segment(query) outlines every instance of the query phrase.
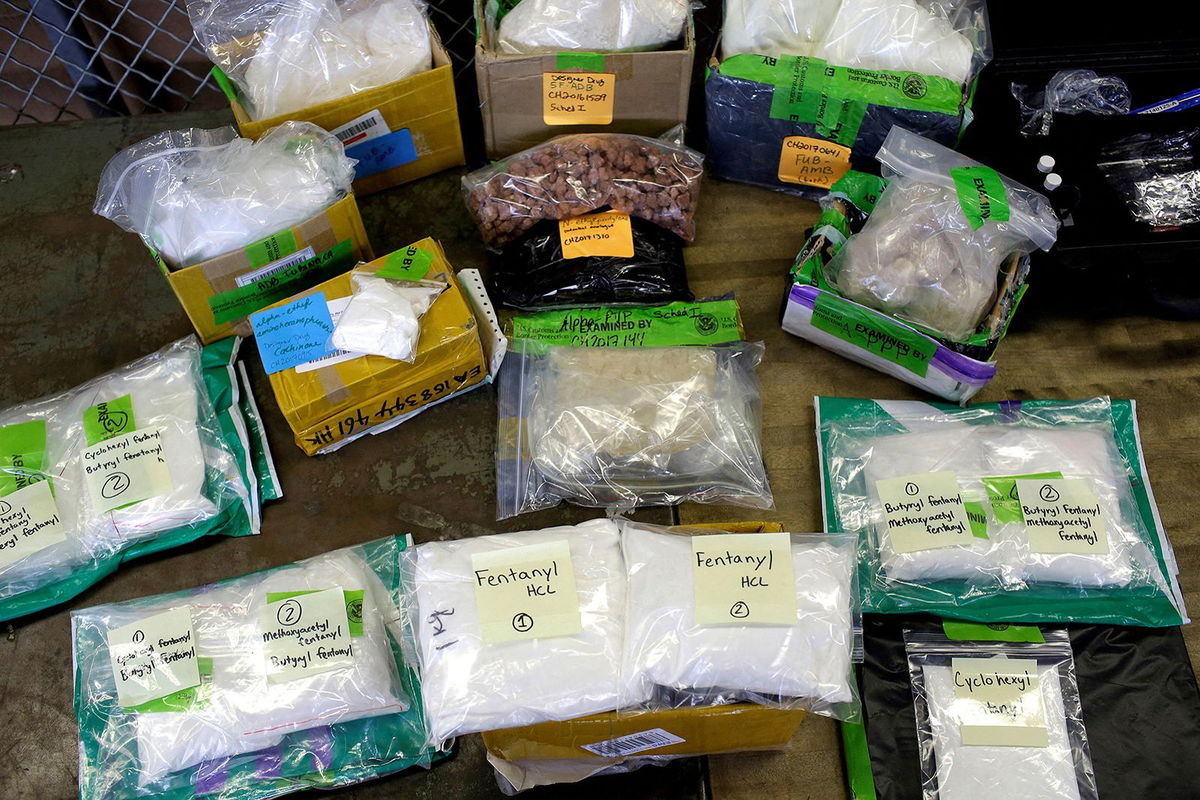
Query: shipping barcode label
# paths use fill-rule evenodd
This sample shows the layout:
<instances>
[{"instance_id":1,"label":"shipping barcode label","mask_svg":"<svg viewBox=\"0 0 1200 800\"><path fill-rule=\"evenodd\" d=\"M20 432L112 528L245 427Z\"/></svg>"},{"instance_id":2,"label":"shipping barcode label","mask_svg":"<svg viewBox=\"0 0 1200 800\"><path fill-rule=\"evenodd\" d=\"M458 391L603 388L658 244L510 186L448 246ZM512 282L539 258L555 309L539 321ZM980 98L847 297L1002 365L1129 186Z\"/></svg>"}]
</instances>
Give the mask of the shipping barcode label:
<instances>
[{"instance_id":1,"label":"shipping barcode label","mask_svg":"<svg viewBox=\"0 0 1200 800\"><path fill-rule=\"evenodd\" d=\"M313 246L309 246L268 264L258 269L235 278L237 285L243 287L284 270L296 264L315 258L316 254Z\"/></svg>"},{"instance_id":2,"label":"shipping barcode label","mask_svg":"<svg viewBox=\"0 0 1200 800\"><path fill-rule=\"evenodd\" d=\"M331 133L346 147L386 135L391 131L377 108L335 129Z\"/></svg>"},{"instance_id":3,"label":"shipping barcode label","mask_svg":"<svg viewBox=\"0 0 1200 800\"><path fill-rule=\"evenodd\" d=\"M649 730L587 745L582 745L582 748L598 756L608 758L622 757L658 748L684 743L686 740L660 728Z\"/></svg>"},{"instance_id":4,"label":"shipping barcode label","mask_svg":"<svg viewBox=\"0 0 1200 800\"><path fill-rule=\"evenodd\" d=\"M362 357L366 354L347 351L338 349L320 358L297 365L294 369L298 373L308 372L358 358ZM351 299L351 296L329 300L327 304L331 319L335 328Z\"/></svg>"}]
</instances>

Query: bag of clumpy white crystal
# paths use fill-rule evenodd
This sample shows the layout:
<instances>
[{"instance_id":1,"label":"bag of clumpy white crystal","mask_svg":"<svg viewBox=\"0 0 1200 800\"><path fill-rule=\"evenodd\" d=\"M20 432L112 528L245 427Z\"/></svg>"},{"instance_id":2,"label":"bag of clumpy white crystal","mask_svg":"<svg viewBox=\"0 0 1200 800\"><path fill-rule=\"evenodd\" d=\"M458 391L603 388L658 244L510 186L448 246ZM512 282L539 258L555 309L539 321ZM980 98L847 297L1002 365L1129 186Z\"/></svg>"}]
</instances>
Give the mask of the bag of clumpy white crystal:
<instances>
[{"instance_id":1,"label":"bag of clumpy white crystal","mask_svg":"<svg viewBox=\"0 0 1200 800\"><path fill-rule=\"evenodd\" d=\"M1146 473L1133 402L1097 398L1079 401L1015 401L966 409L930 403L820 397L816 405L826 531L858 533L859 581L864 613L926 612L983 622L1077 622L1149 626L1177 625L1187 621L1174 553L1160 522Z\"/></svg>"},{"instance_id":2,"label":"bag of clumpy white crystal","mask_svg":"<svg viewBox=\"0 0 1200 800\"><path fill-rule=\"evenodd\" d=\"M184 544L209 534L246 535L257 533L261 499L280 496L262 440L251 434L240 409L241 391L231 366L240 340L230 339L204 349L192 336L60 394L0 410L0 620L19 617L68 600L116 570L126 560ZM261 480L255 469L261 463L269 470Z\"/></svg>"},{"instance_id":3,"label":"bag of clumpy white crystal","mask_svg":"<svg viewBox=\"0 0 1200 800\"><path fill-rule=\"evenodd\" d=\"M75 707L80 733L80 798L91 800L153 796L163 798L217 797L223 800L258 800L312 787L329 788L353 784L416 766L428 766L445 754L429 746L407 619L402 615L400 556L410 542L392 537L189 590L72 612Z\"/></svg>"},{"instance_id":4,"label":"bag of clumpy white crystal","mask_svg":"<svg viewBox=\"0 0 1200 800\"><path fill-rule=\"evenodd\" d=\"M1018 797L1027 800L1097 800L1098 795L1067 630L1047 630L1038 642L967 642L951 640L936 632L904 631L914 703L924 800L995 800Z\"/></svg>"}]
</instances>

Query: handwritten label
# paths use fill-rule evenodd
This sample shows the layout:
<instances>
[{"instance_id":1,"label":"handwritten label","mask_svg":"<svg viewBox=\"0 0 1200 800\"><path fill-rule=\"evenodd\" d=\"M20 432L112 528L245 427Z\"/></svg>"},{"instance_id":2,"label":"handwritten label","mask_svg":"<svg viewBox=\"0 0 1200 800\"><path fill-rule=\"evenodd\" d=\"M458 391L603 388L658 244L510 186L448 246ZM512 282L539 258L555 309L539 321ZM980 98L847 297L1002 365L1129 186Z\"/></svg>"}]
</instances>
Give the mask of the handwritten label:
<instances>
[{"instance_id":1,"label":"handwritten label","mask_svg":"<svg viewBox=\"0 0 1200 800\"><path fill-rule=\"evenodd\" d=\"M109 631L109 653L120 705L129 708L200 685L201 679L196 648L196 639L190 614L187 608L176 608Z\"/></svg>"},{"instance_id":2,"label":"handwritten label","mask_svg":"<svg viewBox=\"0 0 1200 800\"><path fill-rule=\"evenodd\" d=\"M958 722L963 745L1042 747L1049 745L1037 663L1034 659L984 658L953 658L951 666L954 690L953 716Z\"/></svg>"},{"instance_id":3,"label":"handwritten label","mask_svg":"<svg viewBox=\"0 0 1200 800\"><path fill-rule=\"evenodd\" d=\"M85 478L96 512L104 513L171 492L172 481L165 457L161 432L157 429L141 429L104 440L85 449L82 454Z\"/></svg>"},{"instance_id":4,"label":"handwritten label","mask_svg":"<svg viewBox=\"0 0 1200 800\"><path fill-rule=\"evenodd\" d=\"M1019 523L1023 522L1020 505L1020 499L1017 492L1016 481L1020 479L1060 479L1064 476L1059 472L1048 472L1002 477L986 477L982 478L995 519L999 524Z\"/></svg>"},{"instance_id":5,"label":"handwritten label","mask_svg":"<svg viewBox=\"0 0 1200 800\"><path fill-rule=\"evenodd\" d=\"M323 292L317 292L277 307L251 314L250 319L265 371L270 375L328 355L333 351L330 341L334 326L329 312L326 298Z\"/></svg>"},{"instance_id":6,"label":"handwritten label","mask_svg":"<svg viewBox=\"0 0 1200 800\"><path fill-rule=\"evenodd\" d=\"M84 411L82 417L84 431L88 446L133 430L137 427L133 411L131 394L126 394L111 400L95 404Z\"/></svg>"},{"instance_id":7,"label":"handwritten label","mask_svg":"<svg viewBox=\"0 0 1200 800\"><path fill-rule=\"evenodd\" d=\"M66 536L48 480L41 480L0 498L0 569L48 547L66 541Z\"/></svg>"},{"instance_id":8,"label":"handwritten label","mask_svg":"<svg viewBox=\"0 0 1200 800\"><path fill-rule=\"evenodd\" d=\"M294 367L297 374L315 370L363 357L365 354L334 348L325 355L312 361L305 362ZM327 305L332 324L336 327L353 296L346 296L328 301Z\"/></svg>"},{"instance_id":9,"label":"handwritten label","mask_svg":"<svg viewBox=\"0 0 1200 800\"><path fill-rule=\"evenodd\" d=\"M719 534L692 536L692 561L696 624L703 626L739 624L797 625L796 589L789 534L785 533L760 533L756 534Z\"/></svg>"},{"instance_id":10,"label":"handwritten label","mask_svg":"<svg viewBox=\"0 0 1200 800\"><path fill-rule=\"evenodd\" d=\"M1033 553L1047 553L1108 554L1109 548L1106 525L1099 502L1086 481L1082 479L1017 479L1015 483L1020 502L1020 507Z\"/></svg>"},{"instance_id":11,"label":"handwritten label","mask_svg":"<svg viewBox=\"0 0 1200 800\"><path fill-rule=\"evenodd\" d=\"M587 257L614 257L629 258L635 255L630 215L614 211L559 220L560 241L564 259Z\"/></svg>"},{"instance_id":12,"label":"handwritten label","mask_svg":"<svg viewBox=\"0 0 1200 800\"><path fill-rule=\"evenodd\" d=\"M480 553L472 555L472 570L482 637L488 644L571 635L582 631L579 604L569 546L565 540Z\"/></svg>"},{"instance_id":13,"label":"handwritten label","mask_svg":"<svg viewBox=\"0 0 1200 800\"><path fill-rule=\"evenodd\" d=\"M346 594L339 587L306 594L299 594L268 603L260 610L260 629L268 679L272 683L283 682L336 669L352 667L355 663L348 616Z\"/></svg>"},{"instance_id":14,"label":"handwritten label","mask_svg":"<svg viewBox=\"0 0 1200 800\"><path fill-rule=\"evenodd\" d=\"M851 168L850 158L851 147L823 140L800 136L788 136L782 140L777 176L781 182L828 188L842 178Z\"/></svg>"},{"instance_id":15,"label":"handwritten label","mask_svg":"<svg viewBox=\"0 0 1200 800\"><path fill-rule=\"evenodd\" d=\"M543 117L545 125L577 125L581 124L606 125L613 122L616 76L612 73L545 72L543 76Z\"/></svg>"},{"instance_id":16,"label":"handwritten label","mask_svg":"<svg viewBox=\"0 0 1200 800\"><path fill-rule=\"evenodd\" d=\"M885 479L876 482L876 487L884 513L892 549L899 554L952 546L969 545L973 538L969 518L959 491L956 473L945 471Z\"/></svg>"}]
</instances>

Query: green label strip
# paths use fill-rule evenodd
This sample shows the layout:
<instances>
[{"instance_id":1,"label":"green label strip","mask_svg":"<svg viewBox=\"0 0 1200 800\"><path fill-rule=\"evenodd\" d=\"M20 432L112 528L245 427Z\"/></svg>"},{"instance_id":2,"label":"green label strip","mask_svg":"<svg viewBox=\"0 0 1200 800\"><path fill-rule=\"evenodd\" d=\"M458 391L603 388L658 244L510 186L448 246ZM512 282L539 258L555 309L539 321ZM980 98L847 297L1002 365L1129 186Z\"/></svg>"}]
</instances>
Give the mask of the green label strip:
<instances>
[{"instance_id":1,"label":"green label strip","mask_svg":"<svg viewBox=\"0 0 1200 800\"><path fill-rule=\"evenodd\" d=\"M552 311L514 316L510 326L512 338L537 341L545 344L594 347L628 347L720 344L740 340L743 336L737 303L733 299L693 303L674 303L663 306L644 308L605 308Z\"/></svg>"},{"instance_id":2,"label":"green label strip","mask_svg":"<svg viewBox=\"0 0 1200 800\"><path fill-rule=\"evenodd\" d=\"M872 213L887 184L886 179L867 173L851 170L829 188L830 195L843 197L865 214Z\"/></svg>"},{"instance_id":3,"label":"green label strip","mask_svg":"<svg viewBox=\"0 0 1200 800\"><path fill-rule=\"evenodd\" d=\"M363 635L363 610L364 590L343 590L347 615L349 634L353 637L359 637ZM299 596L315 593L320 590L300 590L302 591L280 592L268 593L266 599L268 604Z\"/></svg>"},{"instance_id":4,"label":"green label strip","mask_svg":"<svg viewBox=\"0 0 1200 800\"><path fill-rule=\"evenodd\" d=\"M587 52L564 52L556 54L556 69L561 71L574 70L581 70L600 73L605 72L605 55L601 53Z\"/></svg>"},{"instance_id":5,"label":"green label strip","mask_svg":"<svg viewBox=\"0 0 1200 800\"><path fill-rule=\"evenodd\" d=\"M231 104L239 100L237 89L228 76L220 67L214 66L211 70L211 74L220 89L225 95Z\"/></svg>"},{"instance_id":6,"label":"green label strip","mask_svg":"<svg viewBox=\"0 0 1200 800\"><path fill-rule=\"evenodd\" d=\"M1038 627L1029 625L1016 625L1005 623L984 624L951 620L943 620L943 630L947 638L956 641L987 641L1044 643L1044 637Z\"/></svg>"},{"instance_id":7,"label":"green label strip","mask_svg":"<svg viewBox=\"0 0 1200 800\"><path fill-rule=\"evenodd\" d=\"M965 217L973 229L979 229L987 221L1007 221L1010 217L1010 210L1006 190L1003 181L995 170L984 166L952 168L949 173L954 182L959 202Z\"/></svg>"},{"instance_id":8,"label":"green label strip","mask_svg":"<svg viewBox=\"0 0 1200 800\"><path fill-rule=\"evenodd\" d=\"M931 360L938 346L935 342L888 318L871 312L832 294L821 292L816 298L811 322L814 327L900 366L921 377L925 377Z\"/></svg>"},{"instance_id":9,"label":"green label strip","mask_svg":"<svg viewBox=\"0 0 1200 800\"><path fill-rule=\"evenodd\" d=\"M126 708L126 710L137 713L182 712L207 705L211 697L213 678L213 662L211 658L197 656L197 664L201 683L197 686L190 687L136 706Z\"/></svg>"},{"instance_id":10,"label":"green label strip","mask_svg":"<svg viewBox=\"0 0 1200 800\"><path fill-rule=\"evenodd\" d=\"M24 422L0 427L0 496L4 496L45 479L44 467L46 447L46 424L44 420L31 420Z\"/></svg>"},{"instance_id":11,"label":"green label strip","mask_svg":"<svg viewBox=\"0 0 1200 800\"><path fill-rule=\"evenodd\" d=\"M1041 479L1063 479L1061 472L1047 472L1042 473L1002 477L986 477L982 479L988 495L992 510L997 522L1003 524L1024 522L1015 480L1022 479L1036 480Z\"/></svg>"},{"instance_id":12,"label":"green label strip","mask_svg":"<svg viewBox=\"0 0 1200 800\"><path fill-rule=\"evenodd\" d=\"M133 412L131 395L127 394L112 400L94 405L86 409L83 414L83 423L86 439L89 446L137 429Z\"/></svg>"},{"instance_id":13,"label":"green label strip","mask_svg":"<svg viewBox=\"0 0 1200 800\"><path fill-rule=\"evenodd\" d=\"M386 257L384 266L374 274L378 277L413 281L422 279L429 273L435 258L434 254L415 246L392 252Z\"/></svg>"},{"instance_id":14,"label":"green label strip","mask_svg":"<svg viewBox=\"0 0 1200 800\"><path fill-rule=\"evenodd\" d=\"M331 278L346 271L353 266L352 240L347 239L313 258L290 266L252 283L207 298L216 324L221 324L243 318L249 314Z\"/></svg>"},{"instance_id":15,"label":"green label strip","mask_svg":"<svg viewBox=\"0 0 1200 800\"><path fill-rule=\"evenodd\" d=\"M987 512L982 502L976 501L964 501L964 506L971 530L972 535L977 538L988 539Z\"/></svg>"},{"instance_id":16,"label":"green label strip","mask_svg":"<svg viewBox=\"0 0 1200 800\"><path fill-rule=\"evenodd\" d=\"M299 249L294 233L290 229L278 233L250 245L244 249L251 267L255 269L269 264L295 252Z\"/></svg>"}]
</instances>

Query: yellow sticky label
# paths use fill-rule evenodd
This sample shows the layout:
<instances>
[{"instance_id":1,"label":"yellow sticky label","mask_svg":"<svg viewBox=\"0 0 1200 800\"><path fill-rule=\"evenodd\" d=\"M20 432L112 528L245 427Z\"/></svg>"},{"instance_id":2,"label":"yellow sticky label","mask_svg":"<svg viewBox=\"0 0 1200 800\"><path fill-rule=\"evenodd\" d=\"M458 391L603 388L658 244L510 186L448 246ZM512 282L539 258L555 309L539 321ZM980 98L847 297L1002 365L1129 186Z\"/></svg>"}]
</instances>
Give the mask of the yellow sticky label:
<instances>
[{"instance_id":1,"label":"yellow sticky label","mask_svg":"<svg viewBox=\"0 0 1200 800\"><path fill-rule=\"evenodd\" d=\"M788 136L782 140L778 170L778 179L782 182L829 188L846 174L851 168L850 157L852 148L836 143L804 136Z\"/></svg>"},{"instance_id":2,"label":"yellow sticky label","mask_svg":"<svg viewBox=\"0 0 1200 800\"><path fill-rule=\"evenodd\" d=\"M559 220L559 229L562 252L565 259L594 256L631 258L634 254L634 248L631 221L629 214L614 211Z\"/></svg>"},{"instance_id":3,"label":"yellow sticky label","mask_svg":"<svg viewBox=\"0 0 1200 800\"><path fill-rule=\"evenodd\" d=\"M544 72L543 77L543 114L544 124L553 126L564 125L596 124L607 125L613 122L616 75L611 73L575 72Z\"/></svg>"},{"instance_id":4,"label":"yellow sticky label","mask_svg":"<svg viewBox=\"0 0 1200 800\"><path fill-rule=\"evenodd\" d=\"M797 621L797 600L790 541L788 533L761 533L757 534L719 534L692 536L693 580L697 624L703 626L740 624L795 625Z\"/></svg>"},{"instance_id":5,"label":"yellow sticky label","mask_svg":"<svg viewBox=\"0 0 1200 800\"><path fill-rule=\"evenodd\" d=\"M1048 739L1044 709L1036 660L1000 658L953 658L951 666L954 691L953 716L958 722L963 745L1047 747Z\"/></svg>"},{"instance_id":6,"label":"yellow sticky label","mask_svg":"<svg viewBox=\"0 0 1200 800\"><path fill-rule=\"evenodd\" d=\"M511 641L572 635L581 631L582 625L569 545L564 539L547 543L479 553L472 556L472 569L482 637L489 645Z\"/></svg>"},{"instance_id":7,"label":"yellow sticky label","mask_svg":"<svg viewBox=\"0 0 1200 800\"><path fill-rule=\"evenodd\" d=\"M906 553L952 546L970 545L973 539L969 520L960 492L956 474L948 471L884 479L876 482L876 488L884 513L887 534L896 553Z\"/></svg>"},{"instance_id":8,"label":"yellow sticky label","mask_svg":"<svg viewBox=\"0 0 1200 800\"><path fill-rule=\"evenodd\" d=\"M1109 550L1106 525L1099 502L1086 481L1081 479L1016 479L1015 484L1032 552L1040 553L1108 554Z\"/></svg>"},{"instance_id":9,"label":"yellow sticky label","mask_svg":"<svg viewBox=\"0 0 1200 800\"><path fill-rule=\"evenodd\" d=\"M172 481L165 457L163 439L160 429L139 429L96 443L82 451L85 479L96 513L107 513L115 509L168 493L172 490Z\"/></svg>"}]
</instances>

